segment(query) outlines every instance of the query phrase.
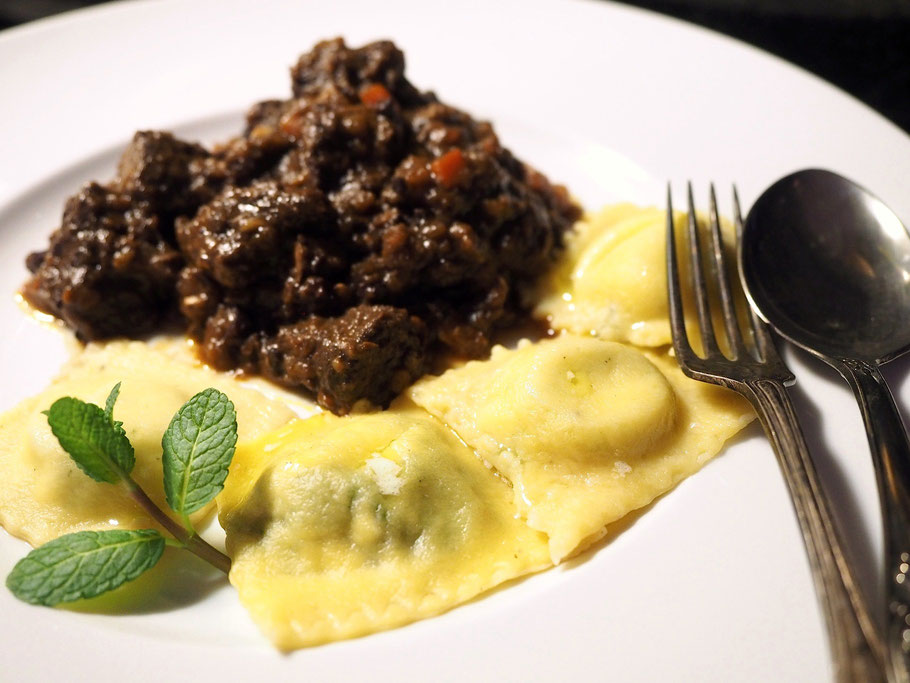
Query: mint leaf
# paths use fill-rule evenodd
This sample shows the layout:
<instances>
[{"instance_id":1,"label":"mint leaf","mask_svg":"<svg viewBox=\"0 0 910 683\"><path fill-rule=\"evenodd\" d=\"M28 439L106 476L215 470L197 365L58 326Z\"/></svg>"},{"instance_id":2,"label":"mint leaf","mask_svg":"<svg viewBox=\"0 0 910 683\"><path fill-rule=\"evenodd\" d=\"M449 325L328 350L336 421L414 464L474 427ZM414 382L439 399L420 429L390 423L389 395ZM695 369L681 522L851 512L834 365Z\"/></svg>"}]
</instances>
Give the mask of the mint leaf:
<instances>
[{"instance_id":1,"label":"mint leaf","mask_svg":"<svg viewBox=\"0 0 910 683\"><path fill-rule=\"evenodd\" d=\"M197 394L181 407L173 418L162 439L165 495L167 502L173 510L185 517L208 503L223 487L237 439L236 413L232 403L224 393L212 388L208 388Z\"/></svg>"},{"instance_id":2,"label":"mint leaf","mask_svg":"<svg viewBox=\"0 0 910 683\"><path fill-rule=\"evenodd\" d=\"M113 409L120 392L121 382L118 382L112 389L106 400L104 413L112 423L114 423L113 416Z\"/></svg>"},{"instance_id":3,"label":"mint leaf","mask_svg":"<svg viewBox=\"0 0 910 683\"><path fill-rule=\"evenodd\" d=\"M106 400L104 413L116 431L117 431L125 437L126 436L122 421L113 420L113 410L120 393L121 382L119 382L113 387Z\"/></svg>"},{"instance_id":4,"label":"mint leaf","mask_svg":"<svg viewBox=\"0 0 910 683\"><path fill-rule=\"evenodd\" d=\"M116 483L132 470L135 460L133 448L120 425L114 424L100 407L71 397L64 397L57 400L46 413L51 430L63 448L83 471L97 481Z\"/></svg>"},{"instance_id":5,"label":"mint leaf","mask_svg":"<svg viewBox=\"0 0 910 683\"><path fill-rule=\"evenodd\" d=\"M85 531L65 535L33 550L16 564L6 581L7 588L18 598L32 604L49 606L99 595L134 579L157 563L165 547L165 540L155 529L135 530Z\"/></svg>"}]
</instances>

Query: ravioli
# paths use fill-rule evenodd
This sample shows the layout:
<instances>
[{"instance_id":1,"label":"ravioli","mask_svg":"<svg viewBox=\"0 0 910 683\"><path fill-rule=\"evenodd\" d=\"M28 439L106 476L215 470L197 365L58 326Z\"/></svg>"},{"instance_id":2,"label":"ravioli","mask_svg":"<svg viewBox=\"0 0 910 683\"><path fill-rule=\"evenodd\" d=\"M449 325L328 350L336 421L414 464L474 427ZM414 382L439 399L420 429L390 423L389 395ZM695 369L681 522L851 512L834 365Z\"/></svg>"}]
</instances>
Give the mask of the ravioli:
<instances>
[{"instance_id":1,"label":"ravioli","mask_svg":"<svg viewBox=\"0 0 910 683\"><path fill-rule=\"evenodd\" d=\"M344 417L323 414L296 422L259 441L238 448L226 486L218 500L220 521L226 532L227 548L232 560L230 579L255 621L280 649L293 649L397 626L444 611L502 582L550 565L546 537L517 518L509 486L492 472L446 428L420 409L397 410Z\"/></svg>"},{"instance_id":2,"label":"ravioli","mask_svg":"<svg viewBox=\"0 0 910 683\"><path fill-rule=\"evenodd\" d=\"M557 562L602 536L606 525L645 505L694 472L720 450L725 440L744 427L754 416L748 403L733 392L685 378L673 359L659 353L644 353L627 346L590 337L567 334L535 343L525 342L515 349L495 348L489 361L476 361L417 383L407 392L413 401L443 421L513 484L515 502L531 527L547 534L552 561Z\"/></svg>"},{"instance_id":3,"label":"ravioli","mask_svg":"<svg viewBox=\"0 0 910 683\"><path fill-rule=\"evenodd\" d=\"M543 280L538 292L539 302L535 310L536 315L547 319L553 328L646 347L664 346L672 343L668 316L666 266L666 211L655 208L643 208L628 203L606 207L576 224L576 230L568 236L566 251L555 268ZM697 339L694 306L688 275L688 260L685 249L686 214L677 212L674 216L683 295L686 302L687 326L693 339ZM722 233L729 254L728 262L733 264L731 224L721 220Z\"/></svg>"},{"instance_id":4,"label":"ravioli","mask_svg":"<svg viewBox=\"0 0 910 683\"><path fill-rule=\"evenodd\" d=\"M57 443L42 413L59 397L72 396L101 405L115 383L123 382L114 413L121 422L135 450L136 461L132 476L159 506L167 509L162 485L161 437L176 410L198 391L211 386L226 392L237 408L239 442L252 440L290 421L295 415L284 402L267 398L227 375L210 370L193 359L182 341L175 344L116 341L101 345L91 344L76 355L47 389L0 416L0 509L0 523L11 533L37 546L63 534L88 529L156 527L152 519L131 499L122 487L96 482L83 473ZM193 515L198 520L212 510L210 506Z\"/></svg>"}]
</instances>

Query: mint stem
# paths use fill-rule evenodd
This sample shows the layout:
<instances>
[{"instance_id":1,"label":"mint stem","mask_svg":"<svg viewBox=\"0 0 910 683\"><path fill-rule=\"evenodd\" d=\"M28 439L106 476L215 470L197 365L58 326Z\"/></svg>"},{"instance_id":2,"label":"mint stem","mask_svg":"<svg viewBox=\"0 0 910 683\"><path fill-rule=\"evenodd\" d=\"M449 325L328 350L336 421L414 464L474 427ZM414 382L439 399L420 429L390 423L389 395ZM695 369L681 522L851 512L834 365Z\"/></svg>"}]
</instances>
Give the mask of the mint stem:
<instances>
[{"instance_id":1,"label":"mint stem","mask_svg":"<svg viewBox=\"0 0 910 683\"><path fill-rule=\"evenodd\" d=\"M124 473L124 481L130 492L131 497L144 509L163 527L189 550L198 556L226 574L230 571L231 559L213 547L198 535L193 534L171 518L156 505L133 479Z\"/></svg>"}]
</instances>

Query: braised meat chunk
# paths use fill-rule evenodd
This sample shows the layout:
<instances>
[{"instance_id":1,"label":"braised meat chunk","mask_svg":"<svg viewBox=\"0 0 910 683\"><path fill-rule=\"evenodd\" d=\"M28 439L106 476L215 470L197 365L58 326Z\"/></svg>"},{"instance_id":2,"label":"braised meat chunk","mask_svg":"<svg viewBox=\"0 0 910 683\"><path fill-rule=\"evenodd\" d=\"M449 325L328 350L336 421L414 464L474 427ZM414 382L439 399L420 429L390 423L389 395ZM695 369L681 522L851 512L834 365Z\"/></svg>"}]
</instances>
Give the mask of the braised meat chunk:
<instances>
[{"instance_id":1,"label":"braised meat chunk","mask_svg":"<svg viewBox=\"0 0 910 683\"><path fill-rule=\"evenodd\" d=\"M133 201L130 195L92 183L67 201L61 225L52 235L48 250L30 255L27 263L34 276L24 285L23 294L37 308L63 319L82 340L144 335L158 328L175 305L175 284L184 260L180 253L162 237L157 218L146 201Z\"/></svg>"},{"instance_id":2,"label":"braised meat chunk","mask_svg":"<svg viewBox=\"0 0 910 683\"><path fill-rule=\"evenodd\" d=\"M165 226L168 230L177 216L192 214L199 206L212 198L218 188L202 173L210 153L199 145L182 141L167 132L138 131L120 159L115 187L137 201L146 201L153 212L169 224Z\"/></svg>"},{"instance_id":3,"label":"braised meat chunk","mask_svg":"<svg viewBox=\"0 0 910 683\"><path fill-rule=\"evenodd\" d=\"M209 150L161 132L139 132L122 157L116 179L107 186L93 185L72 199L48 250L28 258L33 275L23 291L34 306L64 318L85 339L147 333L176 308L182 314L204 360L217 368L255 372L314 394L324 407L343 414L362 398L383 406L443 354L482 358L497 331L525 316L530 286L553 262L579 211L563 190L503 149L492 127L414 87L405 77L403 53L385 40L353 50L340 39L319 43L291 69L292 98L260 102L249 111L243 134Z\"/></svg>"},{"instance_id":4,"label":"braised meat chunk","mask_svg":"<svg viewBox=\"0 0 910 683\"><path fill-rule=\"evenodd\" d=\"M384 405L423 374L425 369L427 332L423 322L403 309L386 306L358 305L339 317L331 318L312 316L301 322L281 327L275 335L262 341L259 366L266 377L293 387L305 387L315 394L320 404L336 413L347 413L356 401L364 398L377 405Z\"/></svg>"}]
</instances>

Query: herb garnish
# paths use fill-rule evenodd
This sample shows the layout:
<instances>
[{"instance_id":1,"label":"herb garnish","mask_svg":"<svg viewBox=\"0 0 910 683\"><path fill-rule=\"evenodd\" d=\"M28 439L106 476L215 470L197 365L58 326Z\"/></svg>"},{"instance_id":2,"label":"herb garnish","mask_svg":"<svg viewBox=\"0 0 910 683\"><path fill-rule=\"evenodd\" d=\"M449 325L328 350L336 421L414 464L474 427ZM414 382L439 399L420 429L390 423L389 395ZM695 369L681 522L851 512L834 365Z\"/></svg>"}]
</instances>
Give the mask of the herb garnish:
<instances>
[{"instance_id":1,"label":"herb garnish","mask_svg":"<svg viewBox=\"0 0 910 683\"><path fill-rule=\"evenodd\" d=\"M236 410L226 394L211 388L199 392L178 410L162 438L164 485L168 505L181 517L182 525L159 508L130 476L135 463L135 455L121 422L114 420L113 412L120 390L120 382L111 391L104 408L72 397L59 398L45 413L53 434L81 470L98 482L125 486L132 498L177 540L169 542L157 529L85 531L64 535L33 550L15 565L5 583L12 593L26 602L49 606L99 595L134 579L157 563L167 543L185 548L226 573L230 570L230 559L198 536L189 518L190 514L207 504L221 491L235 448L237 437Z\"/></svg>"},{"instance_id":2,"label":"herb garnish","mask_svg":"<svg viewBox=\"0 0 910 683\"><path fill-rule=\"evenodd\" d=\"M210 388L201 392L188 401L177 413L172 420L162 439L164 479L164 487L168 504L176 512L189 524L187 517L210 501L223 487L237 439L236 416L234 407L221 392Z\"/></svg>"}]
</instances>

